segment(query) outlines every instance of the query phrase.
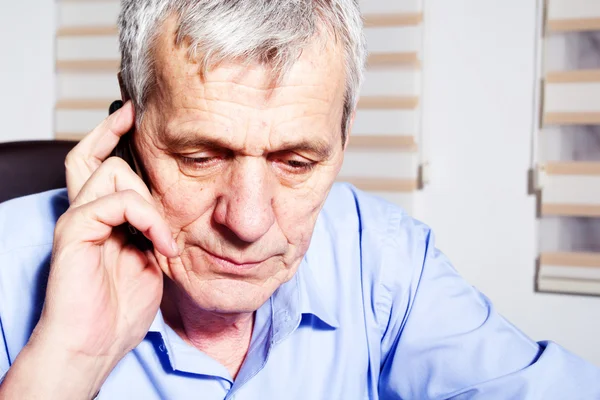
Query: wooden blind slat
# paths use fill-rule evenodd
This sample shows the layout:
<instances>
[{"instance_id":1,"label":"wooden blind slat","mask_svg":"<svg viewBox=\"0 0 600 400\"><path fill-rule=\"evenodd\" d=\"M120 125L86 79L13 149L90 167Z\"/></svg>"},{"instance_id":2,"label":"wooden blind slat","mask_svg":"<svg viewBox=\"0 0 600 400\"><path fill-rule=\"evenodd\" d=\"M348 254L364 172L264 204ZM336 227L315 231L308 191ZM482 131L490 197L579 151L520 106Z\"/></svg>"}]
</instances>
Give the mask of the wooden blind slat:
<instances>
[{"instance_id":1,"label":"wooden blind slat","mask_svg":"<svg viewBox=\"0 0 600 400\"><path fill-rule=\"evenodd\" d=\"M548 72L545 79L546 83L571 83L600 82L600 69L592 69L588 70L582 70L560 71L556 71Z\"/></svg>"},{"instance_id":2,"label":"wooden blind slat","mask_svg":"<svg viewBox=\"0 0 600 400\"><path fill-rule=\"evenodd\" d=\"M545 166L545 170L548 174L553 175L600 175L600 162L548 162Z\"/></svg>"},{"instance_id":3,"label":"wooden blind slat","mask_svg":"<svg viewBox=\"0 0 600 400\"><path fill-rule=\"evenodd\" d=\"M423 13L415 13L395 14L389 13L391 14L372 14L364 16L364 24L365 28L378 27L408 26L415 26L420 24L423 20Z\"/></svg>"},{"instance_id":4,"label":"wooden blind slat","mask_svg":"<svg viewBox=\"0 0 600 400\"><path fill-rule=\"evenodd\" d=\"M572 32L591 31L600 30L600 18L588 18L584 19L562 19L548 20L546 27L547 31L552 32Z\"/></svg>"},{"instance_id":5,"label":"wooden blind slat","mask_svg":"<svg viewBox=\"0 0 600 400\"><path fill-rule=\"evenodd\" d=\"M423 20L423 13L409 13L407 14L380 14L364 15L364 25L366 28L375 27L418 26ZM84 26L62 27L58 29L57 36L70 36L79 35L83 36L88 35L104 35L117 34L118 30L116 25L108 25L106 26ZM107 2L111 0L103 0Z\"/></svg>"},{"instance_id":6,"label":"wooden blind slat","mask_svg":"<svg viewBox=\"0 0 600 400\"><path fill-rule=\"evenodd\" d=\"M586 252L545 252L540 254L540 264L547 265L565 266L586 267L600 267L600 253Z\"/></svg>"},{"instance_id":7,"label":"wooden blind slat","mask_svg":"<svg viewBox=\"0 0 600 400\"><path fill-rule=\"evenodd\" d=\"M390 13L388 14L368 14L363 16L365 27L379 27L402 26L416 26L423 22L423 13ZM116 2L119 0L62 0L60 2ZM116 29L116 27L109 26L112 29Z\"/></svg>"},{"instance_id":8,"label":"wooden blind slat","mask_svg":"<svg viewBox=\"0 0 600 400\"><path fill-rule=\"evenodd\" d=\"M404 53L373 53L369 55L367 63L369 67L398 66L409 66L418 68L421 64L417 52L408 52ZM105 71L109 72L118 71L120 64L120 60L114 59L112 60L58 60L56 63L56 69L61 70L78 71L76 70L87 71Z\"/></svg>"},{"instance_id":9,"label":"wooden blind slat","mask_svg":"<svg viewBox=\"0 0 600 400\"><path fill-rule=\"evenodd\" d=\"M576 112L552 112L544 114L543 121L544 125L589 125L600 124L600 112L584 112L580 113Z\"/></svg>"},{"instance_id":10,"label":"wooden blind slat","mask_svg":"<svg viewBox=\"0 0 600 400\"><path fill-rule=\"evenodd\" d=\"M419 56L417 52L405 52L403 53L371 53L368 58L368 67L393 66L401 66L403 65L416 67L420 67L421 63L420 64Z\"/></svg>"},{"instance_id":11,"label":"wooden blind slat","mask_svg":"<svg viewBox=\"0 0 600 400\"><path fill-rule=\"evenodd\" d=\"M338 181L347 182L352 184L358 188L365 191L395 192L412 192L417 190L418 184L416 179L404 179L382 178L374 178L340 177L339 176Z\"/></svg>"},{"instance_id":12,"label":"wooden blind slat","mask_svg":"<svg viewBox=\"0 0 600 400\"><path fill-rule=\"evenodd\" d=\"M564 204L544 203L541 208L541 212L543 216L559 216L582 217L600 217L600 205L588 205L568 204Z\"/></svg>"},{"instance_id":13,"label":"wooden blind slat","mask_svg":"<svg viewBox=\"0 0 600 400\"><path fill-rule=\"evenodd\" d=\"M413 136L387 135L350 135L348 145L349 148L383 148L393 150L399 150L407 152L417 152L418 146Z\"/></svg>"},{"instance_id":14,"label":"wooden blind slat","mask_svg":"<svg viewBox=\"0 0 600 400\"><path fill-rule=\"evenodd\" d=\"M359 99L358 107L364 109L415 109L418 105L419 97L411 96L413 97L377 96L366 96ZM110 105L111 100L105 99L65 99L57 101L56 108L61 109L95 109Z\"/></svg>"},{"instance_id":15,"label":"wooden blind slat","mask_svg":"<svg viewBox=\"0 0 600 400\"><path fill-rule=\"evenodd\" d=\"M81 133L61 132L56 132L54 137L58 140L77 141L79 141L83 139L83 137L87 135L87 133Z\"/></svg>"},{"instance_id":16,"label":"wooden blind slat","mask_svg":"<svg viewBox=\"0 0 600 400\"><path fill-rule=\"evenodd\" d=\"M56 109L61 110L87 110L108 109L113 100L107 99L66 99L57 101L56 105Z\"/></svg>"},{"instance_id":17,"label":"wooden blind slat","mask_svg":"<svg viewBox=\"0 0 600 400\"><path fill-rule=\"evenodd\" d=\"M359 135L355 136L351 135L348 144L348 148L359 149L364 148L368 149L375 148L381 148L406 152L415 152L418 150L418 146L413 136L408 136L374 135ZM57 132L55 134L56 139L62 140L79 141L88 133L79 133Z\"/></svg>"},{"instance_id":18,"label":"wooden blind slat","mask_svg":"<svg viewBox=\"0 0 600 400\"><path fill-rule=\"evenodd\" d=\"M383 27L406 26L416 26L423 22L423 13L392 13L390 14L373 14L364 16L364 23L365 27ZM118 30L116 25L106 25L108 26L75 27L62 27L58 29L57 36L71 36L78 35L82 36L93 35L104 35L117 34ZM76 0L62 0L62 2L69 1L78 1ZM97 1L112 1L110 0L94 0ZM85 0L88 1L95 1L93 0Z\"/></svg>"},{"instance_id":19,"label":"wooden blind slat","mask_svg":"<svg viewBox=\"0 0 600 400\"><path fill-rule=\"evenodd\" d=\"M359 99L358 108L363 109L413 109L417 108L419 102L419 98L415 96L364 96Z\"/></svg>"},{"instance_id":20,"label":"wooden blind slat","mask_svg":"<svg viewBox=\"0 0 600 400\"><path fill-rule=\"evenodd\" d=\"M120 60L56 60L56 68L58 71L81 72L112 72L116 73L120 67Z\"/></svg>"},{"instance_id":21,"label":"wooden blind slat","mask_svg":"<svg viewBox=\"0 0 600 400\"><path fill-rule=\"evenodd\" d=\"M86 36L105 36L116 35L118 34L118 30L116 26L73 26L71 27L62 27L57 30L56 36L59 37Z\"/></svg>"}]
</instances>

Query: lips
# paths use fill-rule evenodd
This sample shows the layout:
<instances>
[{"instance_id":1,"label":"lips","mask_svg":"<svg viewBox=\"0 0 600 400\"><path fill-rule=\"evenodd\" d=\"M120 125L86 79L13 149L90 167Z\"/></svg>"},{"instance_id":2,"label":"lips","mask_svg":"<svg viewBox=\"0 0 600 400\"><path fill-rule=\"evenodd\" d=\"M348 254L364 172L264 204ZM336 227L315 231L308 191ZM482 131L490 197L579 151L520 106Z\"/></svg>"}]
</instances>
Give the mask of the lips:
<instances>
[{"instance_id":1,"label":"lips","mask_svg":"<svg viewBox=\"0 0 600 400\"><path fill-rule=\"evenodd\" d=\"M254 268L262 263L267 260L258 260L260 261L252 260L235 260L227 257L219 256L215 254L205 250L206 254L218 264L227 269L242 270L246 270Z\"/></svg>"}]
</instances>

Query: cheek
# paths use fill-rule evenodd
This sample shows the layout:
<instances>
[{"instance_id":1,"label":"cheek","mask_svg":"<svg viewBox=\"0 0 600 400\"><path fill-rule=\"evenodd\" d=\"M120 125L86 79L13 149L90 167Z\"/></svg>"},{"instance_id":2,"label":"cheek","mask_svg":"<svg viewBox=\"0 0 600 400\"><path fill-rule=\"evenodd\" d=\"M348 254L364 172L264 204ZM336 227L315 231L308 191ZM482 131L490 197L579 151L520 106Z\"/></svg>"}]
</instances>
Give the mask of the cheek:
<instances>
[{"instance_id":1,"label":"cheek","mask_svg":"<svg viewBox=\"0 0 600 400\"><path fill-rule=\"evenodd\" d=\"M174 229L179 229L191 224L207 212L213 205L213 195L212 185L192 180L179 173L178 166L160 165L148 174L153 184L153 194L162 212L170 226Z\"/></svg>"},{"instance_id":2,"label":"cheek","mask_svg":"<svg viewBox=\"0 0 600 400\"><path fill-rule=\"evenodd\" d=\"M149 136L142 136L137 150L143 155L145 161L144 165L150 182L152 183L151 192L156 201L157 207L172 229L176 231L191 224L207 212L213 205L213 200L212 182L199 182L186 176L181 173L176 161L158 148Z\"/></svg>"},{"instance_id":3,"label":"cheek","mask_svg":"<svg viewBox=\"0 0 600 400\"><path fill-rule=\"evenodd\" d=\"M213 205L211 190L201 187L196 183L188 183L180 181L167 189L160 200L165 215L170 225L174 228L181 228L190 224L197 220L207 212Z\"/></svg>"},{"instance_id":4,"label":"cheek","mask_svg":"<svg viewBox=\"0 0 600 400\"><path fill-rule=\"evenodd\" d=\"M326 187L321 191L316 191L312 190L301 193L287 190L279 193L274 203L274 210L278 225L290 244L297 248L300 252L306 250L309 244L318 215L322 207L328 191Z\"/></svg>"}]
</instances>

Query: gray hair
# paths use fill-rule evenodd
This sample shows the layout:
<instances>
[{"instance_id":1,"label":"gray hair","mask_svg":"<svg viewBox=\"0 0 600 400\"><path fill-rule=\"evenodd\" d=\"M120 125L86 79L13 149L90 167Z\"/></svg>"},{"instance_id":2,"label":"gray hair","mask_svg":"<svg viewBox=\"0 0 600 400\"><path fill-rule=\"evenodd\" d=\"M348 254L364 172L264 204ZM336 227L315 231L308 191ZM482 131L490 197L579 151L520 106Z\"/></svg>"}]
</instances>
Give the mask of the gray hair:
<instances>
[{"instance_id":1,"label":"gray hair","mask_svg":"<svg viewBox=\"0 0 600 400\"><path fill-rule=\"evenodd\" d=\"M270 66L276 77L283 75L299 57L303 48L321 32L325 32L341 46L345 56L346 78L346 89L342 123L342 142L345 143L350 119L358 100L366 57L366 48L361 17L357 0L122 0L121 12L118 20L121 57L121 76L123 85L135 106L138 123L141 122L147 99L155 82L152 53L153 45L163 22L172 15L179 17L175 40L178 45L189 43L188 51L191 58L198 62L202 73L223 61L240 60L263 63Z\"/></svg>"}]
</instances>

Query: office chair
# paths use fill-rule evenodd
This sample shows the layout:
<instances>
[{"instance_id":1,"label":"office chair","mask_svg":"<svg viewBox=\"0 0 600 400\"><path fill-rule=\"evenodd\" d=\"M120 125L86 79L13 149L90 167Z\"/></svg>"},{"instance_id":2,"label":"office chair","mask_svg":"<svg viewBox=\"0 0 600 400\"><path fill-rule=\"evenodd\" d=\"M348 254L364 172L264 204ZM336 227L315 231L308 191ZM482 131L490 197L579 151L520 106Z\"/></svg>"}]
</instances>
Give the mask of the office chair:
<instances>
[{"instance_id":1,"label":"office chair","mask_svg":"<svg viewBox=\"0 0 600 400\"><path fill-rule=\"evenodd\" d=\"M65 141L49 140L47 141L28 141L0 143L0 203L15 198L54 189L66 187L66 182L64 162L67 154L77 143L73 141Z\"/></svg>"}]
</instances>

